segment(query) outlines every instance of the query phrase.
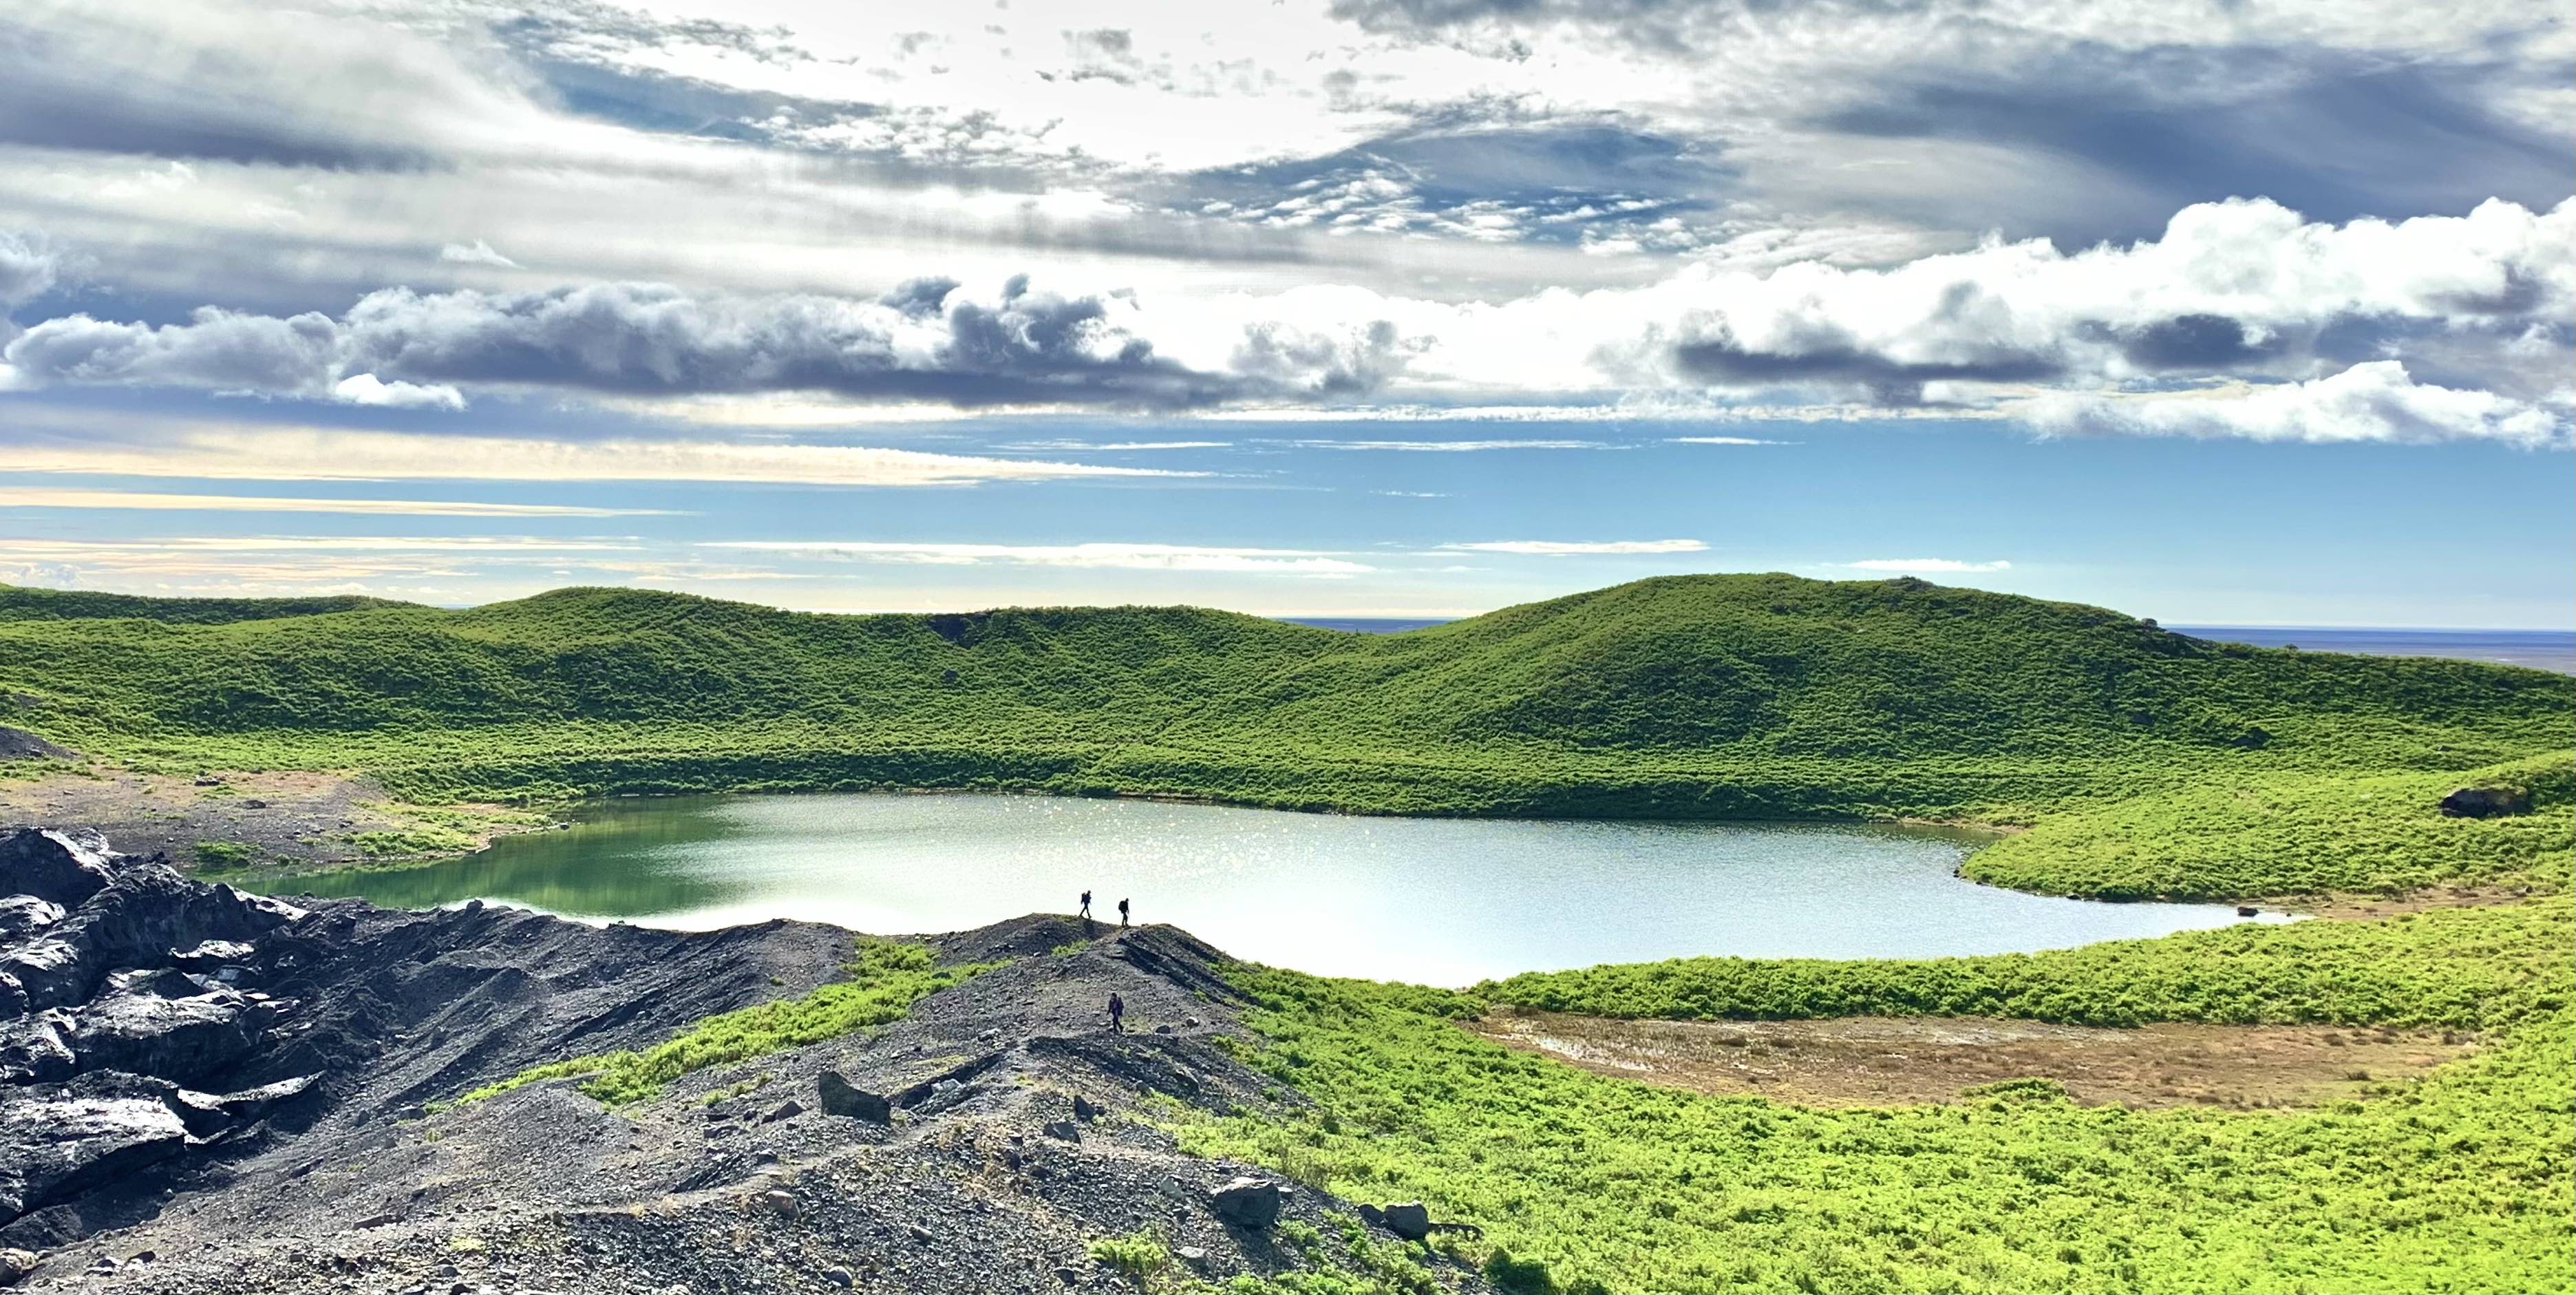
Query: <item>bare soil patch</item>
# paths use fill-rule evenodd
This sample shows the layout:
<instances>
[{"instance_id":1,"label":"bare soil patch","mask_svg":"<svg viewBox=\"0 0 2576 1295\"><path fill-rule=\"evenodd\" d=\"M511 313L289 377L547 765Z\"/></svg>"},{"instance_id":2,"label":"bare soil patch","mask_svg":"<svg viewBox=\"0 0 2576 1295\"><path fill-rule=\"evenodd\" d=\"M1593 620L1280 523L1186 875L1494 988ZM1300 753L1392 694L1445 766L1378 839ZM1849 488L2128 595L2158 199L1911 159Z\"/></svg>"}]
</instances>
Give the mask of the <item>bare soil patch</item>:
<instances>
[{"instance_id":1,"label":"bare soil patch","mask_svg":"<svg viewBox=\"0 0 2576 1295\"><path fill-rule=\"evenodd\" d=\"M1555 1057L1600 1074L1716 1094L1750 1094L1821 1107L1957 1101L1964 1090L2013 1078L2056 1079L2078 1103L2146 1108L2201 1105L2247 1108L2302 1106L2365 1095L2377 1085L2413 1076L2475 1050L2468 1036L2355 1027L2161 1024L2130 1030L1977 1018L1848 1018L1802 1021L1632 1021L1542 1012L1498 1010L1466 1028L1494 1042Z\"/></svg>"},{"instance_id":2,"label":"bare soil patch","mask_svg":"<svg viewBox=\"0 0 2576 1295\"><path fill-rule=\"evenodd\" d=\"M201 777L179 774L143 773L97 765L58 766L31 777L0 778L0 828L23 826L100 831L122 851L141 854L164 852L176 866L319 865L347 863L406 854L456 853L488 843L493 835L530 825L528 817L498 807L462 805L429 810L403 806L364 776L308 771L229 772ZM451 848L391 849L395 839L421 840L424 827L450 827Z\"/></svg>"},{"instance_id":3,"label":"bare soil patch","mask_svg":"<svg viewBox=\"0 0 2576 1295\"><path fill-rule=\"evenodd\" d=\"M2450 908L2515 904L2537 893L2531 887L2519 885L2439 885L2393 895L2337 893L2262 901L2264 907L2335 920L2365 920L2399 916Z\"/></svg>"}]
</instances>

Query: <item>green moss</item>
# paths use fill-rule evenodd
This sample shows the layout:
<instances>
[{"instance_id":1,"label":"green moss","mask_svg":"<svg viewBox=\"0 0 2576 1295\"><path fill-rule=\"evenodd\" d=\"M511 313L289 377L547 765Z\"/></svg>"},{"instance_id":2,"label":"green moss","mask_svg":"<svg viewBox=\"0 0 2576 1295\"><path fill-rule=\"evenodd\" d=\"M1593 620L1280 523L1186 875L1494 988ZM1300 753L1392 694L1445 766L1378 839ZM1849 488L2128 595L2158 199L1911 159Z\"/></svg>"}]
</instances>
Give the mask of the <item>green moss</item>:
<instances>
[{"instance_id":1,"label":"green moss","mask_svg":"<svg viewBox=\"0 0 2576 1295\"><path fill-rule=\"evenodd\" d=\"M467 1092L458 1102L479 1101L537 1081L586 1075L579 1090L608 1103L625 1103L651 1097L672 1080L696 1070L734 1063L901 1020L916 1000L988 969L991 964L936 965L931 951L924 946L862 939L848 979L826 984L800 997L706 1017L672 1039L646 1048L577 1057L529 1069L508 1079Z\"/></svg>"},{"instance_id":2,"label":"green moss","mask_svg":"<svg viewBox=\"0 0 2576 1295\"><path fill-rule=\"evenodd\" d=\"M254 847L246 843L215 840L203 840L195 843L191 851L196 862L201 867L215 871L242 868L251 863L256 853Z\"/></svg>"},{"instance_id":3,"label":"green moss","mask_svg":"<svg viewBox=\"0 0 2576 1295\"><path fill-rule=\"evenodd\" d=\"M1148 1231L1141 1230L1125 1236L1097 1239L1087 1242L1086 1251L1093 1260L1116 1271L1141 1288L1150 1288L1172 1265L1171 1254L1161 1240Z\"/></svg>"}]
</instances>

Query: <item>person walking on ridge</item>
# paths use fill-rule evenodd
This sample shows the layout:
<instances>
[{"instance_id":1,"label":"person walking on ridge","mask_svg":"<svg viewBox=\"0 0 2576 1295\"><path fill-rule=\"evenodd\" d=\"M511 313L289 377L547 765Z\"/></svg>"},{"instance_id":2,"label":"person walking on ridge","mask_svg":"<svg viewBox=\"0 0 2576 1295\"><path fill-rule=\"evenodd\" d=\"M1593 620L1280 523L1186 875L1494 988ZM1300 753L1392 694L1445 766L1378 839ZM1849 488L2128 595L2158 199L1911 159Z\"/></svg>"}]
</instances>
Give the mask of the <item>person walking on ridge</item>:
<instances>
[{"instance_id":1,"label":"person walking on ridge","mask_svg":"<svg viewBox=\"0 0 2576 1295\"><path fill-rule=\"evenodd\" d=\"M1117 902L1120 916L1120 923L1122 928L1128 927L1129 921L1130 907L1128 899L1123 898Z\"/></svg>"},{"instance_id":2,"label":"person walking on ridge","mask_svg":"<svg viewBox=\"0 0 2576 1295\"><path fill-rule=\"evenodd\" d=\"M1092 902L1092 891L1085 889L1080 896L1079 916L1087 920L1092 918L1091 906Z\"/></svg>"},{"instance_id":3,"label":"person walking on ridge","mask_svg":"<svg viewBox=\"0 0 2576 1295\"><path fill-rule=\"evenodd\" d=\"M1123 1015L1125 1008L1122 996L1115 992L1109 996L1108 1005L1112 1033L1123 1033Z\"/></svg>"}]
</instances>

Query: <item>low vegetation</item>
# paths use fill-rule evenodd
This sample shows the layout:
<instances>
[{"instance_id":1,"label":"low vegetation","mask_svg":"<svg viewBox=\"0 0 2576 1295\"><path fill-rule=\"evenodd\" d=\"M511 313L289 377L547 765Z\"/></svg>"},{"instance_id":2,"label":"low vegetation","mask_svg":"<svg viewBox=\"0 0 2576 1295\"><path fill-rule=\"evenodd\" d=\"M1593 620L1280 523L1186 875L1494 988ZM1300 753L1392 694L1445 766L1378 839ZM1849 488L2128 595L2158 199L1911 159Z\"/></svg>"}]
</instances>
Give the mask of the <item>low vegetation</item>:
<instances>
[{"instance_id":1,"label":"low vegetation","mask_svg":"<svg viewBox=\"0 0 2576 1295\"><path fill-rule=\"evenodd\" d=\"M2283 1024L2325 1023L2490 1029L2545 1015L2570 1001L2571 904L2564 897L2505 907L2443 909L2371 923L2312 921L2273 926L2251 924L2030 954L1914 960L1770 960L1706 957L1520 975L1481 988L1492 1001L1556 1011L1629 1018L1696 1019L1794 1019L1854 1015L1944 1015L2012 1017L2081 1025L2132 1026L2159 1021Z\"/></svg>"},{"instance_id":2,"label":"low vegetation","mask_svg":"<svg viewBox=\"0 0 2576 1295\"><path fill-rule=\"evenodd\" d=\"M2461 773L2326 774L2304 773L2202 778L2182 787L2055 815L1972 856L1963 871L1974 879L2021 889L2113 899L2206 899L2332 893L2394 894L2444 882L2562 892L2571 884L2571 842L2576 839L2576 758L2564 751ZM2514 790L2525 795L2533 812L2487 818L2447 817L2437 808L2445 794L2463 785Z\"/></svg>"},{"instance_id":3,"label":"low vegetation","mask_svg":"<svg viewBox=\"0 0 2576 1295\"><path fill-rule=\"evenodd\" d=\"M944 786L1188 795L1252 804L1381 812L1776 818L1933 816L2022 823L2074 805L2323 774L2469 771L2566 746L2576 680L2503 666L2266 650L2178 636L2111 611L1896 580L1830 583L1774 575L1653 579L1395 636L1348 634L1194 609L1011 610L965 616L816 616L650 591L582 589L462 611L379 603L200 604L9 590L0 627L0 691L20 699L11 723L90 754L148 767L366 769L411 799L549 799L604 792Z\"/></svg>"},{"instance_id":4,"label":"low vegetation","mask_svg":"<svg viewBox=\"0 0 2576 1295\"><path fill-rule=\"evenodd\" d=\"M1442 1216L1477 1221L1524 1289L1581 1291L2002 1290L2566 1290L2570 1284L2571 1043L2564 950L2573 934L2564 902L2534 914L2524 980L2500 996L2521 1011L2480 1055L2361 1101L2290 1113L2076 1107L2049 1081L2011 1081L1951 1105L1826 1110L1688 1093L1599 1076L1480 1040L1452 1023L1480 1006L1473 996L1243 968L1237 981L1256 995L1257 1065L1314 1101L1287 1114L1188 1121L1179 1128L1190 1150L1258 1160L1359 1200L1424 1199ZM2267 956L2254 998L2293 1002L2315 992L2296 956ZM2106 1006L2070 1014L2098 1018L2140 1011L2141 991L2102 977L2090 989ZM2378 927L2403 943L2427 919L2352 926L2362 964ZM2156 999L2148 988L2143 1011L2164 1019L2194 1019L2191 998ZM1857 964L1856 978L1902 981L1909 966ZM2254 945L2301 940L2303 926L2253 931ZM2381 1000L2381 1020L2418 1018L2411 1003ZM2536 958L2544 939L2558 950L2554 966Z\"/></svg>"},{"instance_id":5,"label":"low vegetation","mask_svg":"<svg viewBox=\"0 0 2576 1295\"><path fill-rule=\"evenodd\" d=\"M1173 1117L1189 1148L1256 1160L1362 1200L1420 1199L1486 1233L1454 1244L1505 1290L2568 1290L2576 1286L2576 896L2576 678L2469 662L2364 658L2206 643L2110 611L1922 584L1730 576L1650 580L1395 636L1359 636L1187 609L1014 610L967 616L813 616L643 591L573 590L462 612L353 600L164 602L0 589L0 695L19 699L8 724L136 768L364 769L416 803L694 790L949 787L1185 795L1257 805L1381 812L1764 818L1932 817L2026 827L1969 858L1978 881L2092 897L2230 899L2473 886L2492 903L2368 921L2254 925L2020 956L1838 962L1711 957L1518 976L1459 993L1243 968L1253 1063L1308 1100L1228 1117ZM1951 1104L1824 1110L1636 1085L1495 1045L1456 1027L1494 1003L1630 1018L1776 1018L1935 1013L2119 1026L2165 1021L2441 1028L2477 1038L2474 1055L2352 1100L2292 1112L2080 1107L2048 1080L2009 1080ZM658 1047L550 1064L468 1097L559 1076L610 1102L644 1098L678 1075L894 1020L921 995L972 973L911 946L867 944L849 982L704 1022ZM1415 1290L1411 1259L1352 1224L1346 1237L1280 1233L1307 1265L1264 1290ZM1201 1284L1146 1234L1094 1243L1102 1261L1157 1289ZM2514 789L2529 812L2451 819L2437 802L2462 785Z\"/></svg>"},{"instance_id":6,"label":"low vegetation","mask_svg":"<svg viewBox=\"0 0 2576 1295\"><path fill-rule=\"evenodd\" d=\"M825 984L800 997L706 1017L678 1036L647 1048L578 1057L543 1065L462 1095L461 1102L479 1101L540 1080L585 1077L579 1090L610 1104L649 1099L675 1078L694 1071L734 1063L892 1023L902 1018L917 999L988 969L988 964L937 965L930 949L914 944L862 939L847 979Z\"/></svg>"}]
</instances>

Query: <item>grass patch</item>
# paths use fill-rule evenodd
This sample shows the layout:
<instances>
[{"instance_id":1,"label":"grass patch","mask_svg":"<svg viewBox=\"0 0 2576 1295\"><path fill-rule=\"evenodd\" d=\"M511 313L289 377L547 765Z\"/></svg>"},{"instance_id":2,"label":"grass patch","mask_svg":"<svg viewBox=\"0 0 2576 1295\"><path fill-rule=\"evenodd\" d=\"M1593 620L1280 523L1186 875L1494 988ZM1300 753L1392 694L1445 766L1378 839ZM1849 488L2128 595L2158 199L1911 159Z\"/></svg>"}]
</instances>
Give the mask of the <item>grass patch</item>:
<instances>
[{"instance_id":1,"label":"grass patch","mask_svg":"<svg viewBox=\"0 0 2576 1295\"><path fill-rule=\"evenodd\" d=\"M676 1037L651 1047L578 1057L540 1066L461 1095L459 1103L482 1100L537 1081L587 1075L578 1090L613 1105L656 1096L663 1086L685 1074L819 1042L900 1020L918 999L989 969L993 964L936 965L931 950L920 945L862 939L846 980L825 984L796 999L772 1002L704 1018Z\"/></svg>"},{"instance_id":2,"label":"grass patch","mask_svg":"<svg viewBox=\"0 0 2576 1295\"><path fill-rule=\"evenodd\" d=\"M200 840L191 847L192 856L200 867L213 871L246 868L255 858L255 847L247 843L216 840Z\"/></svg>"},{"instance_id":3,"label":"grass patch","mask_svg":"<svg viewBox=\"0 0 2576 1295\"><path fill-rule=\"evenodd\" d=\"M2209 899L2346 892L2386 895L2448 881L2559 891L2569 888L2571 847L2576 847L2576 758L2564 751L2457 773L2302 774L2208 778L2171 790L2048 816L2031 829L1978 851L1963 870L1974 879L2021 889L2111 899ZM2444 817L2437 808L2444 794L2463 786L2510 788L2530 797L2532 813L2484 819Z\"/></svg>"},{"instance_id":4,"label":"grass patch","mask_svg":"<svg viewBox=\"0 0 2576 1295\"><path fill-rule=\"evenodd\" d=\"M2556 1291L2570 1288L2571 1043L2564 950L2576 930L2564 902L2549 902L2538 920L2563 953L2558 966L2529 968L2548 988L2515 996L2531 1014L2501 1025L2487 1051L2374 1099L2290 1114L2076 1107L2050 1082L2007 1082L1958 1105L1825 1111L1643 1086L1497 1047L1454 1027L1467 996L1247 968L1235 974L1257 1003L1247 1019L1264 1041L1253 1063L1316 1104L1224 1119L1182 1116L1177 1129L1187 1150L1261 1161L1359 1200L1424 1198L1440 1213L1487 1229L1489 1276L1510 1289L1571 1291L2465 1289ZM2412 923L2355 924L2361 940L2410 941ZM2276 982L2302 979L2295 957L2267 961ZM2299 939L2295 927L2257 930L2257 939ZM2169 1018L2188 1015L2188 1000L2156 1005ZM2392 1000L2379 1015L2404 1020L2412 1007Z\"/></svg>"},{"instance_id":5,"label":"grass patch","mask_svg":"<svg viewBox=\"0 0 2576 1295\"><path fill-rule=\"evenodd\" d=\"M1117 1272L1139 1287L1151 1289L1163 1275L1172 1268L1172 1256L1162 1241L1149 1231L1140 1230L1124 1236L1091 1240L1086 1246L1087 1253L1093 1260Z\"/></svg>"}]
</instances>

